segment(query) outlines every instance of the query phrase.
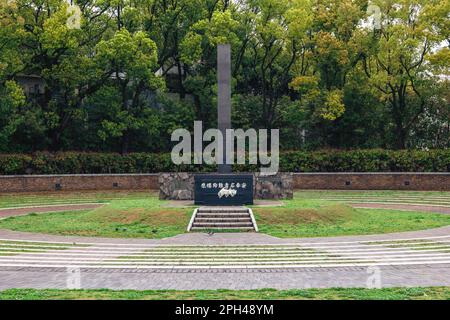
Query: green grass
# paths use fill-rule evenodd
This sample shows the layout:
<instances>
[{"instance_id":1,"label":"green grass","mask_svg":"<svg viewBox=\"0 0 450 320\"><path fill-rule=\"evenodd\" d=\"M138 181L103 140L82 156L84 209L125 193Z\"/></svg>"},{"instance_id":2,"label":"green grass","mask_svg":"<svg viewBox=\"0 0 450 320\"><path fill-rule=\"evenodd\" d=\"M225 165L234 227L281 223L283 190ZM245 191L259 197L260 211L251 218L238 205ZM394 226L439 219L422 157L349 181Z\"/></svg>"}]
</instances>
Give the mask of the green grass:
<instances>
[{"instance_id":1,"label":"green grass","mask_svg":"<svg viewBox=\"0 0 450 320\"><path fill-rule=\"evenodd\" d=\"M57 199L61 201L68 201L72 199L92 202L108 200L109 204L93 210L75 211L18 216L0 220L0 228L21 231L45 233L63 235L117 237L124 238L162 238L184 233L194 208L168 208L167 202L159 200L155 194L139 192L102 192L98 193L61 193L61 199L55 196L59 194L33 194L0 196L0 205L4 206L21 203L29 204ZM450 225L450 215L383 209L354 209L347 205L344 196L342 201L329 199L341 195L357 194L363 200L367 195L393 199L397 197L415 195L422 198L433 196L447 197L450 193L442 192L360 191L352 192L322 191L303 191L295 193L293 200L284 200L282 206L264 207L253 207L260 232L279 237L314 237L348 235L378 234L383 233L420 230Z\"/></svg>"},{"instance_id":2,"label":"green grass","mask_svg":"<svg viewBox=\"0 0 450 320\"><path fill-rule=\"evenodd\" d=\"M74 243L72 244L45 243L39 242L32 242L8 240L0 240L0 256L9 256L16 255L22 253L39 253L48 252L54 250L65 250L73 248L78 248L87 247L90 245L79 245Z\"/></svg>"},{"instance_id":3,"label":"green grass","mask_svg":"<svg viewBox=\"0 0 450 320\"><path fill-rule=\"evenodd\" d=\"M450 205L450 192L438 191L326 191L321 190L317 191L299 191L295 193L295 199L289 202L293 202L306 200L311 201L317 201L319 200L343 203L354 202L368 202L391 203L414 204L431 204Z\"/></svg>"},{"instance_id":4,"label":"green grass","mask_svg":"<svg viewBox=\"0 0 450 320\"><path fill-rule=\"evenodd\" d=\"M279 290L271 289L249 290L188 290L184 291L170 290L148 290L144 291L130 290L117 291L104 289L98 290L69 290L47 289L42 290L28 289L11 289L0 292L0 300L51 300L55 299L62 300L82 299L145 300L174 300L191 299L195 300L216 299L222 299L226 300L235 299L268 300L283 300L287 299L312 300L427 300L450 300L450 287L416 287L414 288L392 288L376 289L354 288L311 289Z\"/></svg>"},{"instance_id":5,"label":"green grass","mask_svg":"<svg viewBox=\"0 0 450 320\"><path fill-rule=\"evenodd\" d=\"M87 247L91 246L86 244L68 243L58 243L44 242L30 241L10 240L0 240L0 246L2 245L9 244L13 244L17 246L46 246L51 248L56 247L62 247L60 246L66 247L70 246L71 247Z\"/></svg>"},{"instance_id":6,"label":"green grass","mask_svg":"<svg viewBox=\"0 0 450 320\"><path fill-rule=\"evenodd\" d=\"M112 200L110 204L93 210L69 211L63 212L10 217L0 221L0 228L20 231L44 233L60 235L93 236L129 238L162 238L176 235L185 232L191 213L191 209L183 208L166 208L162 206L163 202L159 200L154 196L149 196L141 199L134 199Z\"/></svg>"},{"instance_id":7,"label":"green grass","mask_svg":"<svg viewBox=\"0 0 450 320\"><path fill-rule=\"evenodd\" d=\"M423 240L401 240L399 241L384 241L380 242L374 241L376 242L365 243L368 245L375 244L373 245L380 244L387 246L385 247L396 248L404 248L414 250L419 250L437 249L441 250L440 253L445 253L450 252L450 244L442 242L437 241ZM443 250L441 249L449 249L447 250Z\"/></svg>"},{"instance_id":8,"label":"green grass","mask_svg":"<svg viewBox=\"0 0 450 320\"><path fill-rule=\"evenodd\" d=\"M266 208L254 209L255 216L260 232L279 237L311 237L353 235L378 234L394 232L421 230L450 225L450 215L381 209L355 209L345 205L339 204L331 205L325 204L319 208L304 209L300 205L298 209L294 206L283 208ZM311 204L310 200L306 201Z\"/></svg>"},{"instance_id":9,"label":"green grass","mask_svg":"<svg viewBox=\"0 0 450 320\"><path fill-rule=\"evenodd\" d=\"M114 200L127 199L144 199L150 196L154 197L157 193L153 191L82 191L78 192L68 191L60 191L58 192L19 193L21 194L13 193L8 193L0 194L0 208L7 208L29 206L47 205L66 204L89 203L106 203Z\"/></svg>"},{"instance_id":10,"label":"green grass","mask_svg":"<svg viewBox=\"0 0 450 320\"><path fill-rule=\"evenodd\" d=\"M78 192L66 191L59 191L57 192L21 193L10 193L0 194L0 208L17 207L32 205L63 204L70 203L103 203L110 202L114 200L134 200L143 199L156 196L156 191L82 191ZM295 206L300 202L303 205L310 203L313 206L322 202L329 198L343 198L342 202L346 202L345 198L354 197L364 201L367 198L378 198L382 200L396 200L400 197L412 197L420 202L432 199L440 198L444 201L450 201L450 192L430 191L377 191L321 191L307 191L295 191L294 199L284 201L286 207ZM337 201L333 199L333 202Z\"/></svg>"}]
</instances>

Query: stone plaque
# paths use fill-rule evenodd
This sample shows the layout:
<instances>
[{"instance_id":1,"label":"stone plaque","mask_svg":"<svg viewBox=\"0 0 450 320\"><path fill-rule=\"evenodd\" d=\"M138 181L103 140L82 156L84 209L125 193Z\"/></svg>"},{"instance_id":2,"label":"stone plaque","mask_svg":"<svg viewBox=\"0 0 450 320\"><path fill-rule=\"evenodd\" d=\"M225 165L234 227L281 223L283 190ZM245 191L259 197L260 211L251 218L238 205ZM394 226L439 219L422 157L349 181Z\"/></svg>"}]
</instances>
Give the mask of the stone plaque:
<instances>
[{"instance_id":1,"label":"stone plaque","mask_svg":"<svg viewBox=\"0 0 450 320\"><path fill-rule=\"evenodd\" d=\"M195 205L221 205L225 206L232 205L238 205L253 204L253 174L198 174L194 176L195 189L194 198Z\"/></svg>"}]
</instances>

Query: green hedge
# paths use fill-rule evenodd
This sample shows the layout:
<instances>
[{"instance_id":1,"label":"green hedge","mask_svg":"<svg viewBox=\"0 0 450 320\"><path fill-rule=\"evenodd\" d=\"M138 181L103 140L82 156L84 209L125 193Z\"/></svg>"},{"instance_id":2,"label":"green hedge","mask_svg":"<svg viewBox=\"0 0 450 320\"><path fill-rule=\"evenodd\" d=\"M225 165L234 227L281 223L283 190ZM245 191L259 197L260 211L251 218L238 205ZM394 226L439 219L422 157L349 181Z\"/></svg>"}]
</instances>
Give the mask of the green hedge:
<instances>
[{"instance_id":1,"label":"green hedge","mask_svg":"<svg viewBox=\"0 0 450 320\"><path fill-rule=\"evenodd\" d=\"M89 153L79 152L45 153L40 152L31 155L19 154L0 154L0 175L27 174L72 174L95 173L145 173L178 171L207 172L216 171L215 166L184 165L176 166L171 161L170 154L132 153L125 155L110 153ZM299 151L283 152L280 156L280 171L291 172L450 172L450 150L432 150L428 151L414 150L405 150L397 151L374 149L376 150L328 151L319 151L311 152ZM237 171L255 171L259 168L254 165L237 165L233 168Z\"/></svg>"}]
</instances>

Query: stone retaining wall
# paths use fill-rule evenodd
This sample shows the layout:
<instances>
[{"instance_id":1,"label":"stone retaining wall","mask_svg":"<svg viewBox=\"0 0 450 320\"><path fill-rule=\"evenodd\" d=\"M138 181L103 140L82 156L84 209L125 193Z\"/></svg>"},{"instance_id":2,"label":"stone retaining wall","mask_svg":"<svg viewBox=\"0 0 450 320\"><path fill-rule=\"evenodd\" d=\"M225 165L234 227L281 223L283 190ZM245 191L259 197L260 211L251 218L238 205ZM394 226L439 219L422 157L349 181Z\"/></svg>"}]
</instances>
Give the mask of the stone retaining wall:
<instances>
[{"instance_id":1,"label":"stone retaining wall","mask_svg":"<svg viewBox=\"0 0 450 320\"><path fill-rule=\"evenodd\" d=\"M181 172L179 173L161 173L158 180L159 186L159 199L164 200L194 200L194 173Z\"/></svg>"},{"instance_id":2,"label":"stone retaining wall","mask_svg":"<svg viewBox=\"0 0 450 320\"><path fill-rule=\"evenodd\" d=\"M120 190L158 189L158 174L82 174L80 175L29 175L7 176L0 176L0 192L25 192L48 191L69 190L67 191L86 190L107 190L111 189Z\"/></svg>"},{"instance_id":3,"label":"stone retaining wall","mask_svg":"<svg viewBox=\"0 0 450 320\"><path fill-rule=\"evenodd\" d=\"M323 189L358 190L413 190L436 191L450 191L450 173L294 173L294 189Z\"/></svg>"},{"instance_id":4,"label":"stone retaining wall","mask_svg":"<svg viewBox=\"0 0 450 320\"><path fill-rule=\"evenodd\" d=\"M360 190L435 190L450 191L450 173L292 173L283 173L287 176L282 179L274 178L278 183L292 183L292 189L327 189ZM74 191L79 190L103 190L114 189L123 190L146 189L159 190L160 184L158 180L159 174L89 174L85 175L24 175L0 176L0 192L26 192L68 190ZM263 183L257 192L267 193L267 189L272 187ZM286 185L285 190L290 188ZM174 188L180 190L184 188ZM182 195L188 197L188 194Z\"/></svg>"},{"instance_id":5,"label":"stone retaining wall","mask_svg":"<svg viewBox=\"0 0 450 320\"><path fill-rule=\"evenodd\" d=\"M271 176L265 176L258 173L254 173L254 199L293 199L293 173L281 173ZM159 199L182 200L194 200L194 173L180 172L182 173L161 173L159 177Z\"/></svg>"},{"instance_id":6,"label":"stone retaining wall","mask_svg":"<svg viewBox=\"0 0 450 320\"><path fill-rule=\"evenodd\" d=\"M259 173L254 173L254 199L293 199L293 174L288 172L282 172L275 175L269 176L262 175Z\"/></svg>"}]
</instances>

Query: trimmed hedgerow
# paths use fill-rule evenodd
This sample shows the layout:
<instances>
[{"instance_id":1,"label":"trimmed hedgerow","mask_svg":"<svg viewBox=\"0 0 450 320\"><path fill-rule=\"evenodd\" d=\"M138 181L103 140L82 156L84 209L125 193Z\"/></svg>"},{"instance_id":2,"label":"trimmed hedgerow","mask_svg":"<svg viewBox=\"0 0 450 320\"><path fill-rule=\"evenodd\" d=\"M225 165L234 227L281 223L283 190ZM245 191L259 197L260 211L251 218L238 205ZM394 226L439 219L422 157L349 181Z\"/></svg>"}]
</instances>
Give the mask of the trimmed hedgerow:
<instances>
[{"instance_id":1,"label":"trimmed hedgerow","mask_svg":"<svg viewBox=\"0 0 450 320\"><path fill-rule=\"evenodd\" d=\"M216 166L208 165L173 165L169 153L156 154L152 153L132 153L124 155L113 153L65 152L56 153L41 152L33 154L0 154L0 175L27 174L76 174L99 173L146 173L180 171L203 172L211 172L216 170ZM309 152L305 151L299 151L281 152L280 157L280 171L291 172L450 172L450 150L402 150L398 151L377 149L372 150L357 150L345 151L333 150ZM234 165L234 171L253 171L258 170L258 165Z\"/></svg>"}]
</instances>

